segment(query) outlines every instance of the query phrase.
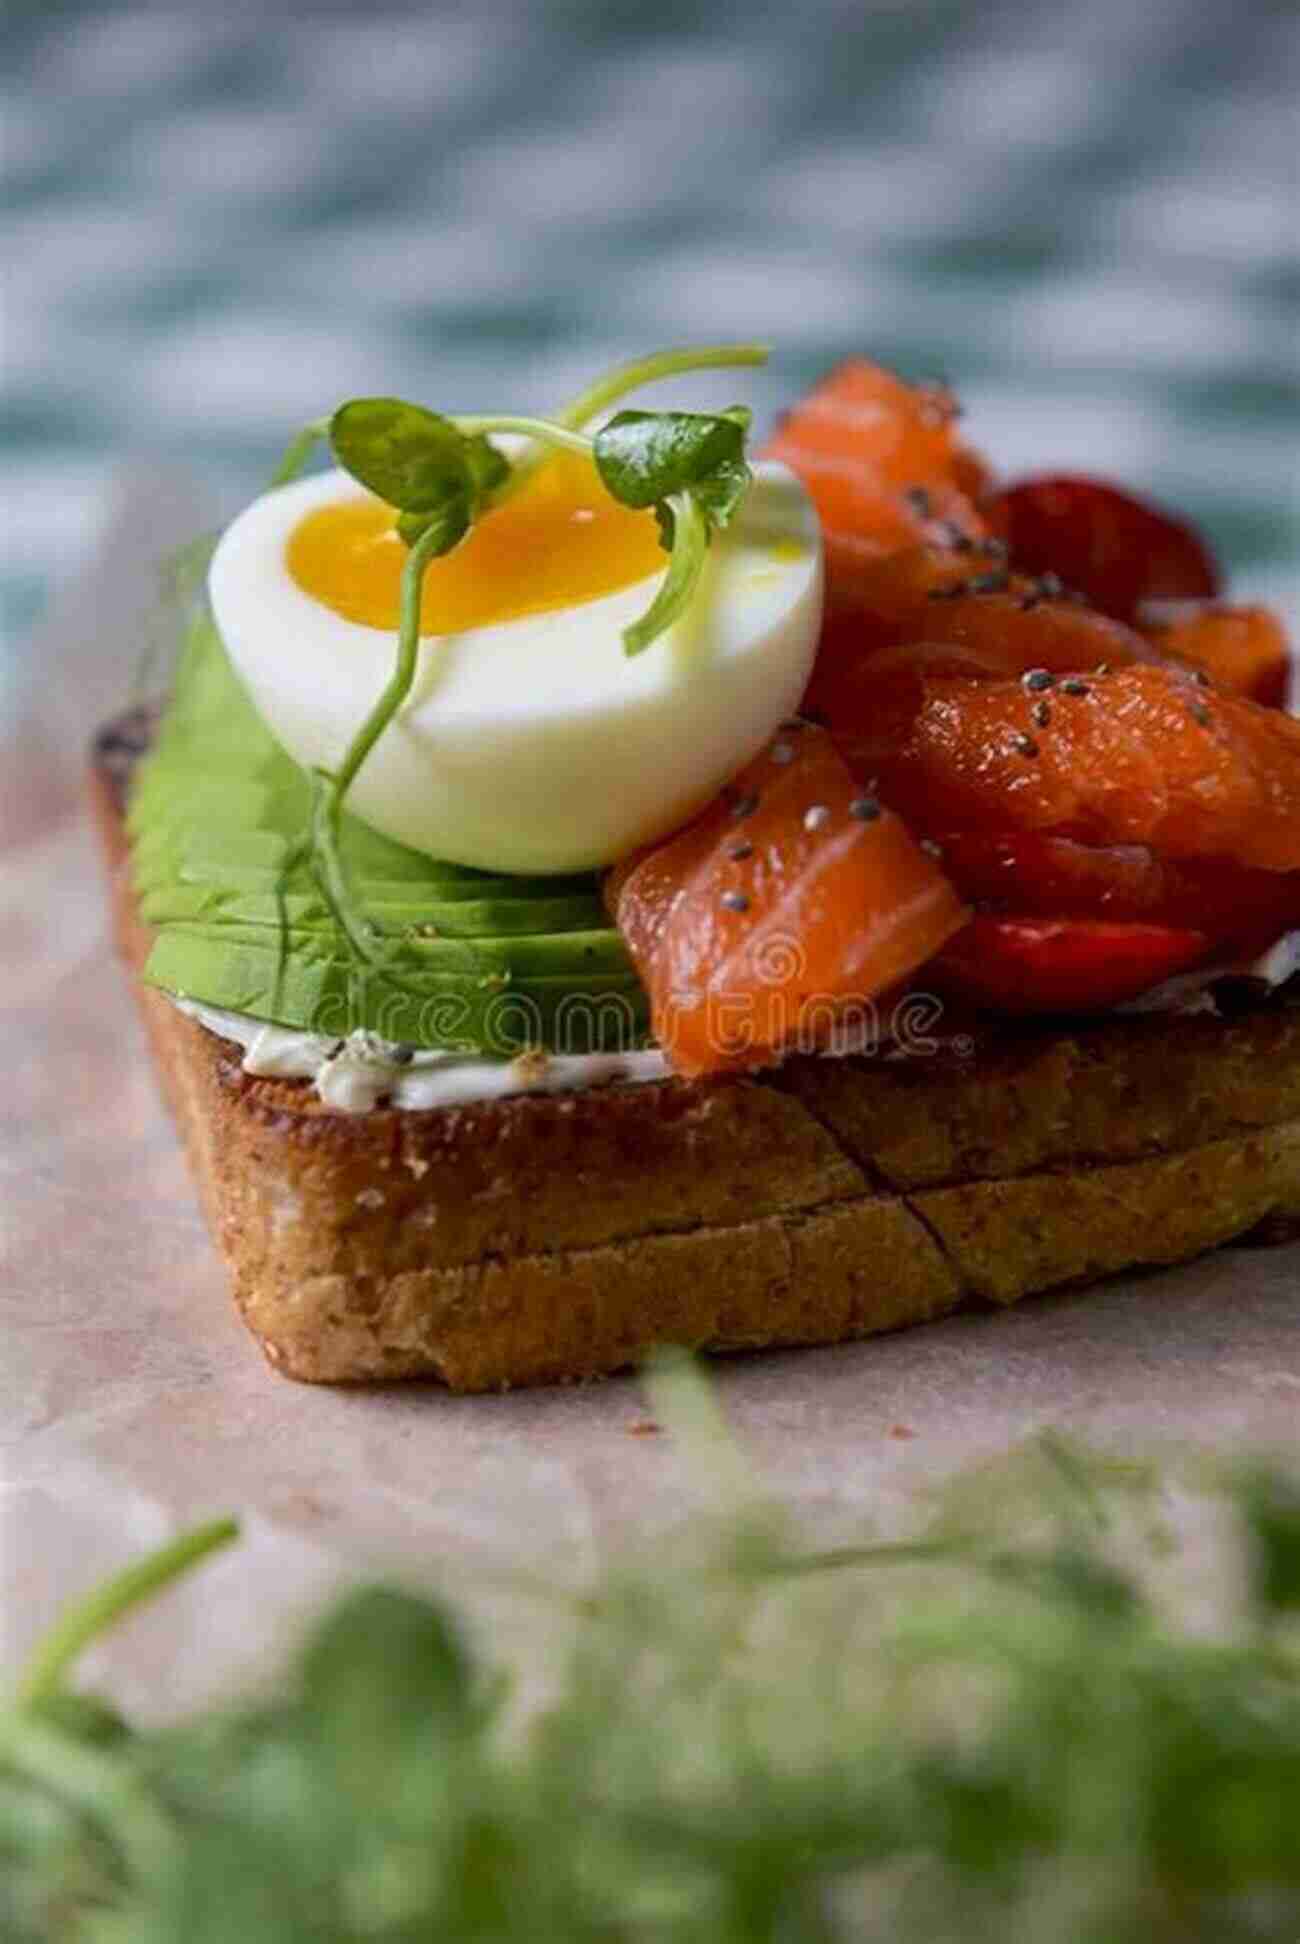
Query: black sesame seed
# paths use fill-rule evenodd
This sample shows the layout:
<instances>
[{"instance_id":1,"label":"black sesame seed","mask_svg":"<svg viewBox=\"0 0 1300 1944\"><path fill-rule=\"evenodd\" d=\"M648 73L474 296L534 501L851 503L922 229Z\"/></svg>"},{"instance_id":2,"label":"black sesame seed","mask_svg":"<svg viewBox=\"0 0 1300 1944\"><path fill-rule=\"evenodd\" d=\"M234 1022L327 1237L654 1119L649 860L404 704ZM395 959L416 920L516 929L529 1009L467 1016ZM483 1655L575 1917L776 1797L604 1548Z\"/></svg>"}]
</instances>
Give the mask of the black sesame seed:
<instances>
[{"instance_id":1,"label":"black sesame seed","mask_svg":"<svg viewBox=\"0 0 1300 1944\"><path fill-rule=\"evenodd\" d=\"M951 584L930 588L927 592L927 598L931 600L946 600L959 598L967 592L967 582L959 581Z\"/></svg>"},{"instance_id":2,"label":"black sesame seed","mask_svg":"<svg viewBox=\"0 0 1300 1944\"><path fill-rule=\"evenodd\" d=\"M905 496L908 503L920 517L925 518L930 515L932 506L930 492L923 486L914 486L906 489Z\"/></svg>"},{"instance_id":3,"label":"black sesame seed","mask_svg":"<svg viewBox=\"0 0 1300 1944\"><path fill-rule=\"evenodd\" d=\"M825 828L831 822L831 811L827 805L818 804L810 807L806 812L803 819L804 828L811 833Z\"/></svg>"},{"instance_id":4,"label":"black sesame seed","mask_svg":"<svg viewBox=\"0 0 1300 1944\"><path fill-rule=\"evenodd\" d=\"M1031 693L1040 693L1051 689L1056 686L1056 676L1045 668L1034 668L1024 673L1021 678L1023 687Z\"/></svg>"},{"instance_id":5,"label":"black sesame seed","mask_svg":"<svg viewBox=\"0 0 1300 1944\"><path fill-rule=\"evenodd\" d=\"M747 841L742 841L731 846L728 851L728 857L734 861L742 862L747 860L753 856L754 850L753 844Z\"/></svg>"},{"instance_id":6,"label":"black sesame seed","mask_svg":"<svg viewBox=\"0 0 1300 1944\"><path fill-rule=\"evenodd\" d=\"M722 894L720 902L724 908L739 913L747 912L750 904L749 898L742 892L729 890Z\"/></svg>"},{"instance_id":7,"label":"black sesame seed","mask_svg":"<svg viewBox=\"0 0 1300 1944\"><path fill-rule=\"evenodd\" d=\"M1039 746L1033 737L1025 733L1017 733L1013 739L1013 746L1018 753L1027 758L1035 758L1039 753Z\"/></svg>"},{"instance_id":8,"label":"black sesame seed","mask_svg":"<svg viewBox=\"0 0 1300 1944\"><path fill-rule=\"evenodd\" d=\"M1048 727L1051 721L1051 707L1045 700L1041 700L1033 705L1031 712L1032 719L1037 727L1044 729Z\"/></svg>"},{"instance_id":9,"label":"black sesame seed","mask_svg":"<svg viewBox=\"0 0 1300 1944\"><path fill-rule=\"evenodd\" d=\"M948 548L958 553L972 553L975 549L975 543L969 534L953 521L944 521L942 527L942 536Z\"/></svg>"},{"instance_id":10,"label":"black sesame seed","mask_svg":"<svg viewBox=\"0 0 1300 1944\"><path fill-rule=\"evenodd\" d=\"M759 800L757 794L750 793L739 796L731 805L731 815L734 820L740 820L752 814L758 808Z\"/></svg>"},{"instance_id":11,"label":"black sesame seed","mask_svg":"<svg viewBox=\"0 0 1300 1944\"><path fill-rule=\"evenodd\" d=\"M1059 576L1054 572L1049 571L1044 573L1037 578L1036 585L1038 592L1046 598L1059 598L1064 592L1064 584Z\"/></svg>"},{"instance_id":12,"label":"black sesame seed","mask_svg":"<svg viewBox=\"0 0 1300 1944\"><path fill-rule=\"evenodd\" d=\"M849 806L849 814L856 820L867 823L878 820L882 814L879 802L872 796L861 796L853 800Z\"/></svg>"},{"instance_id":13,"label":"black sesame seed","mask_svg":"<svg viewBox=\"0 0 1300 1944\"><path fill-rule=\"evenodd\" d=\"M1089 684L1077 678L1069 678L1061 684L1061 692L1074 697L1088 696L1091 692Z\"/></svg>"},{"instance_id":14,"label":"black sesame seed","mask_svg":"<svg viewBox=\"0 0 1300 1944\"><path fill-rule=\"evenodd\" d=\"M407 1043L395 1043L391 1049L391 1060L394 1065L402 1066L411 1064L414 1059L416 1049L414 1045Z\"/></svg>"},{"instance_id":15,"label":"black sesame seed","mask_svg":"<svg viewBox=\"0 0 1300 1944\"><path fill-rule=\"evenodd\" d=\"M1034 592L1030 592L1023 596L1018 603L1019 610L1028 612L1036 609L1042 602L1042 596Z\"/></svg>"},{"instance_id":16,"label":"black sesame seed","mask_svg":"<svg viewBox=\"0 0 1300 1944\"><path fill-rule=\"evenodd\" d=\"M794 716L787 719L780 724L780 730L782 734L797 734L808 726L807 719L801 716Z\"/></svg>"},{"instance_id":17,"label":"black sesame seed","mask_svg":"<svg viewBox=\"0 0 1300 1944\"><path fill-rule=\"evenodd\" d=\"M1193 679L1200 686L1207 689L1211 688L1213 685L1211 677L1206 671L1198 669L1194 672Z\"/></svg>"},{"instance_id":18,"label":"black sesame seed","mask_svg":"<svg viewBox=\"0 0 1300 1944\"><path fill-rule=\"evenodd\" d=\"M988 594L1005 592L1008 586L1008 573L1004 570L994 570L973 578L968 584L968 592L975 594Z\"/></svg>"},{"instance_id":19,"label":"black sesame seed","mask_svg":"<svg viewBox=\"0 0 1300 1944\"><path fill-rule=\"evenodd\" d=\"M1194 701L1189 706L1189 713L1193 721L1202 727L1209 727L1211 722L1210 712L1202 702Z\"/></svg>"}]
</instances>

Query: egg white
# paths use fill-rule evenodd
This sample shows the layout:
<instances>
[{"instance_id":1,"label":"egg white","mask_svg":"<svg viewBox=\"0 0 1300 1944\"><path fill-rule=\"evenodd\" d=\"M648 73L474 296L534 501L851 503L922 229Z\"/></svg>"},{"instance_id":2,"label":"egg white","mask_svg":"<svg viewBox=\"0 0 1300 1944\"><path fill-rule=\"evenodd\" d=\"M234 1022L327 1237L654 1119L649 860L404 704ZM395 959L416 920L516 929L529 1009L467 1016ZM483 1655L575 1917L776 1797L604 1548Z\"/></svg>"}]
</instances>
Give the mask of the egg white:
<instances>
[{"instance_id":1,"label":"egg white","mask_svg":"<svg viewBox=\"0 0 1300 1944\"><path fill-rule=\"evenodd\" d=\"M812 665L823 599L822 546L816 515L799 481L781 464L763 463L730 530L714 539L704 583L683 619L636 658L624 655L620 630L646 611L660 575L576 606L422 640L419 673L406 705L375 746L349 792L348 807L380 832L443 860L504 872L552 874L601 867L681 824L747 762L802 695ZM393 670L396 632L350 622L297 586L286 567L286 544L301 518L319 506L368 495L347 474L334 470L270 492L253 502L225 531L211 564L209 588L215 620L234 666L278 741L302 765L334 769Z\"/></svg>"}]
</instances>

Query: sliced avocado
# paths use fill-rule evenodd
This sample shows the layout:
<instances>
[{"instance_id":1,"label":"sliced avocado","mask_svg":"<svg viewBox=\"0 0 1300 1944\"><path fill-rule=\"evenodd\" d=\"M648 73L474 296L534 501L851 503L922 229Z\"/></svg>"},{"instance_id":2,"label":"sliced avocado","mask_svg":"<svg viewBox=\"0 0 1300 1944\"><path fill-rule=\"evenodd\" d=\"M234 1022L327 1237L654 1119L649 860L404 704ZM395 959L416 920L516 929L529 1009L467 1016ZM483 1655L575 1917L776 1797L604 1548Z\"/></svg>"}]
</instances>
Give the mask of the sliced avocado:
<instances>
[{"instance_id":1,"label":"sliced avocado","mask_svg":"<svg viewBox=\"0 0 1300 1944\"><path fill-rule=\"evenodd\" d=\"M402 886L403 895L375 895L374 885L367 885L366 913L379 934L400 936L415 930L429 937L464 938L514 937L602 930L603 911L597 898L499 898L492 900L417 900ZM320 894L289 892L282 901L268 888L193 879L183 873L180 878L163 879L141 894L141 915L149 925L224 923L266 926L278 930L283 918L293 928L333 927L334 920Z\"/></svg>"},{"instance_id":2,"label":"sliced avocado","mask_svg":"<svg viewBox=\"0 0 1300 1944\"><path fill-rule=\"evenodd\" d=\"M402 977L438 976L497 977L512 981L574 977L585 982L590 972L630 977L628 961L618 933L606 930L513 936L481 935L471 938L427 937L413 930L393 937L390 963ZM280 940L279 927L272 923L245 924L223 916L199 921L171 920L165 925L168 935L192 940L202 949L211 944L221 950L244 948L278 954ZM308 958L339 957L342 964L349 961L333 928L290 926L287 931L288 946L294 956Z\"/></svg>"},{"instance_id":3,"label":"sliced avocado","mask_svg":"<svg viewBox=\"0 0 1300 1944\"><path fill-rule=\"evenodd\" d=\"M607 923L596 877L534 878L484 872L435 860L394 842L345 813L342 842L348 876L387 963L379 974L355 961L318 889L301 869L279 895L285 858L304 832L312 797L308 778L275 742L235 676L210 619L192 629L154 750L140 768L128 811L134 877L143 915L157 934L145 975L155 986L211 1005L333 1036L360 1026L418 1046L467 1048L505 1056L529 1045L579 1052L634 1043L645 1033L646 1001L618 932Z\"/></svg>"},{"instance_id":4,"label":"sliced avocado","mask_svg":"<svg viewBox=\"0 0 1300 1944\"><path fill-rule=\"evenodd\" d=\"M351 962L302 949L301 939L282 964L274 947L225 942L215 950L210 939L169 926L159 934L145 975L151 983L218 1007L331 1036L349 1032L360 1010L372 1029L388 1039L417 1045L476 1050L503 1057L531 1045L576 1052L626 1048L644 1037L646 1010L643 992L634 976L627 972L512 980L498 974L442 973L420 977L404 969L390 977L359 972Z\"/></svg>"},{"instance_id":5,"label":"sliced avocado","mask_svg":"<svg viewBox=\"0 0 1300 1944\"><path fill-rule=\"evenodd\" d=\"M232 831L228 843L209 824L200 828L160 829L143 836L136 844L138 882L157 874L193 883L237 883L250 890L275 891L286 852L293 839L268 831ZM437 872L393 874L386 869L360 869L355 853L345 840L344 854L352 878L370 901L386 898L425 903L493 903L506 900L552 902L557 899L593 900L597 897L591 877L531 879L504 876L444 877Z\"/></svg>"}]
</instances>

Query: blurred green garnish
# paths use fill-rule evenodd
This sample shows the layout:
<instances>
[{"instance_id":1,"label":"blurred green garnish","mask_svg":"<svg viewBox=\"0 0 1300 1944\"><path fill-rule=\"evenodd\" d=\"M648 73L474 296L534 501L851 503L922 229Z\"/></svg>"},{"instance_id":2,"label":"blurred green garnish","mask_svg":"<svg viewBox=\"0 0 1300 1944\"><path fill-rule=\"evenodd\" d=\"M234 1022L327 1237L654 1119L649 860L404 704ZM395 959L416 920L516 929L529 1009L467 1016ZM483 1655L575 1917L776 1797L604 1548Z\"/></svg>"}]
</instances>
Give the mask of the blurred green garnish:
<instances>
[{"instance_id":1,"label":"blurred green garnish","mask_svg":"<svg viewBox=\"0 0 1300 1944\"><path fill-rule=\"evenodd\" d=\"M89 1634L74 1621L0 1720L0 1935L14 1944L348 1944L565 1940L567 1944L951 1944L990 1935L1021 1944L1293 1944L1300 1931L1300 1637L1297 1633L1297 1479L1278 1466L1202 1467L1184 1476L1119 1467L1048 1438L952 1487L919 1535L811 1549L752 1487L699 1375L680 1366L658 1379L654 1407L722 1496L712 1515L582 1590L528 1587L549 1654L541 1707L508 1706L511 1680L442 1602L382 1587L352 1593L317 1628L274 1698L217 1709L164 1731L133 1736L105 1703L69 1690L67 1648ZM1217 1617L1179 1618L1161 1522L1170 1499L1215 1541Z\"/></svg>"}]
</instances>

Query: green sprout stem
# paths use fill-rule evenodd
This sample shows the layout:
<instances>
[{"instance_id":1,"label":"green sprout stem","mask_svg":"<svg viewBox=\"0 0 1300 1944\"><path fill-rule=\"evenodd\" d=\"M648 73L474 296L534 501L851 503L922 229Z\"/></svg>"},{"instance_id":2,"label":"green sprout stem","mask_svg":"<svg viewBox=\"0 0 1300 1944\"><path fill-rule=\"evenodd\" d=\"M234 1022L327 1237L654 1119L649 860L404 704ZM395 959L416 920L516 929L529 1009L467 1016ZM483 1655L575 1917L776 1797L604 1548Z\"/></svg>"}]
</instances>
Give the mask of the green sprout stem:
<instances>
[{"instance_id":1,"label":"green sprout stem","mask_svg":"<svg viewBox=\"0 0 1300 1944\"><path fill-rule=\"evenodd\" d=\"M353 915L353 898L341 852L341 799L333 778L323 770L312 771L312 802L309 835L294 864L309 860L313 877L328 910L355 957L373 969L380 969L382 955L375 950L369 929Z\"/></svg>"},{"instance_id":2,"label":"green sprout stem","mask_svg":"<svg viewBox=\"0 0 1300 1944\"><path fill-rule=\"evenodd\" d=\"M750 367L766 364L771 347L755 342L697 347L668 348L616 367L602 376L554 415L556 423L576 430L617 401L645 385L674 376L706 369Z\"/></svg>"},{"instance_id":3,"label":"green sprout stem","mask_svg":"<svg viewBox=\"0 0 1300 1944\"><path fill-rule=\"evenodd\" d=\"M421 535L409 552L402 568L397 659L391 677L354 739L333 779L332 800L338 807L377 742L410 693L416 674L420 636L421 596L424 574L429 563L443 548L445 533L441 523L434 523Z\"/></svg>"},{"instance_id":4,"label":"green sprout stem","mask_svg":"<svg viewBox=\"0 0 1300 1944\"><path fill-rule=\"evenodd\" d=\"M592 440L553 420L525 415L494 414L458 416L453 421L459 430L467 436L498 433L518 433L535 441L590 458L592 450Z\"/></svg>"},{"instance_id":5,"label":"green sprout stem","mask_svg":"<svg viewBox=\"0 0 1300 1944\"><path fill-rule=\"evenodd\" d=\"M319 441L328 434L330 420L324 418L309 422L291 441L271 479L271 486L276 487L290 483L298 478Z\"/></svg>"},{"instance_id":6,"label":"green sprout stem","mask_svg":"<svg viewBox=\"0 0 1300 1944\"><path fill-rule=\"evenodd\" d=\"M366 930L353 917L356 901L347 880L340 842L342 810L345 796L375 746L410 694L418 667L423 577L430 561L445 549L446 529L441 521L434 521L411 547L402 569L397 657L391 677L350 745L337 772L315 771L311 832L308 847L319 888L355 955L374 967L380 962ZM294 853L290 869L302 860Z\"/></svg>"},{"instance_id":7,"label":"green sprout stem","mask_svg":"<svg viewBox=\"0 0 1300 1944\"><path fill-rule=\"evenodd\" d=\"M85 1648L137 1606L152 1597L204 1558L232 1541L239 1534L236 1521L226 1518L198 1527L119 1573L70 1609L41 1643L22 1677L18 1691L18 1702L29 1705L45 1700L59 1690L69 1669Z\"/></svg>"},{"instance_id":8,"label":"green sprout stem","mask_svg":"<svg viewBox=\"0 0 1300 1944\"><path fill-rule=\"evenodd\" d=\"M640 619L623 630L624 649L629 657L639 654L680 617L692 599L702 574L709 547L708 524L695 496L688 492L672 495L667 502L673 513L673 543L668 568L651 605Z\"/></svg>"}]
</instances>

